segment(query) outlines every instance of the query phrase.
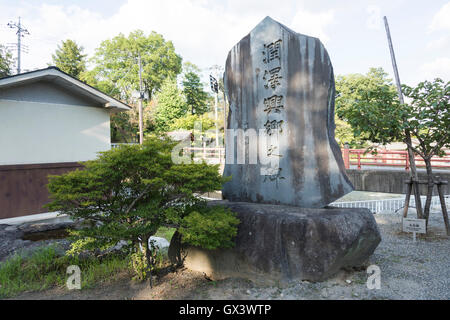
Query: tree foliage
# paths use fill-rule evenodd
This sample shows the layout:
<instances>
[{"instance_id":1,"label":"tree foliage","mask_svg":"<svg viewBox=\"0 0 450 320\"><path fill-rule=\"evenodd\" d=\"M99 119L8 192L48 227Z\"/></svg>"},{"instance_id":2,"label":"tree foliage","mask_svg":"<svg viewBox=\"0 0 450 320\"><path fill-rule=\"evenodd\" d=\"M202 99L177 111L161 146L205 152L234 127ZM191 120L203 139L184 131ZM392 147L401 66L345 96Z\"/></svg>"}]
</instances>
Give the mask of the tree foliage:
<instances>
[{"instance_id":1,"label":"tree foliage","mask_svg":"<svg viewBox=\"0 0 450 320\"><path fill-rule=\"evenodd\" d=\"M186 115L180 118L174 120L172 124L170 126L170 130L178 130L180 129L191 130L191 131L195 129L196 124L200 123L202 128L202 132L204 130L209 130L214 128L215 124L214 120L210 118L207 114L200 115L196 114L192 115L193 114L186 114Z\"/></svg>"},{"instance_id":2,"label":"tree foliage","mask_svg":"<svg viewBox=\"0 0 450 320\"><path fill-rule=\"evenodd\" d=\"M428 183L427 199L424 210L425 219L428 219L431 205L433 182L433 176L431 162L431 158L436 155L442 155L445 147L450 147L450 83L439 79L421 82L415 87L403 86L403 90L407 99L408 103L401 105L391 81L386 76L382 69L371 69L367 75L349 75L338 78L337 85L339 94L336 99L337 113L339 117L349 122L354 131L355 135L361 135L362 139L373 143L386 144L398 141L404 142L417 154L423 158L427 169ZM410 144L407 138L409 133L420 142L417 146Z\"/></svg>"},{"instance_id":3,"label":"tree foliage","mask_svg":"<svg viewBox=\"0 0 450 320\"><path fill-rule=\"evenodd\" d=\"M86 71L86 55L82 53L83 51L83 47L78 45L75 41L69 39L62 42L52 56L53 64L61 70L77 78L80 78L81 74Z\"/></svg>"},{"instance_id":4,"label":"tree foliage","mask_svg":"<svg viewBox=\"0 0 450 320\"><path fill-rule=\"evenodd\" d=\"M236 234L238 220L231 211L218 207L207 208L205 201L199 198L197 194L221 189L222 183L228 181L218 173L218 167L205 164L173 164L170 153L175 145L170 139L153 136L148 138L143 145L123 146L102 153L97 160L84 162L85 169L71 172L58 176L50 176L48 187L52 201L48 206L52 210L59 211L76 220L82 219L86 222L90 222L90 227L76 231L76 241L73 245L74 251L89 250L112 247L122 240L127 241L129 248L137 255L143 255L147 267L152 266L155 250L148 241L163 224L178 228L185 242L210 248L227 247L232 246L232 239Z\"/></svg>"},{"instance_id":5,"label":"tree foliage","mask_svg":"<svg viewBox=\"0 0 450 320\"><path fill-rule=\"evenodd\" d=\"M234 246L233 238L229 237L231 233L234 237L236 234L236 228L235 228L237 221L235 216L230 214L228 210L222 207L218 207L213 210L209 208L197 210L184 217L181 222L181 227L179 231L183 237L184 241L193 245L209 249L214 249L219 247L226 248L230 248Z\"/></svg>"},{"instance_id":6,"label":"tree foliage","mask_svg":"<svg viewBox=\"0 0 450 320\"><path fill-rule=\"evenodd\" d=\"M344 147L347 142L350 148L364 148L368 146L367 142L362 140L360 137L355 137L353 129L351 125L345 121L341 119L336 115L335 118L335 126L336 124L335 132L335 136L336 140L340 147Z\"/></svg>"},{"instance_id":7,"label":"tree foliage","mask_svg":"<svg viewBox=\"0 0 450 320\"><path fill-rule=\"evenodd\" d=\"M102 78L99 77L96 70L94 69L92 70L87 70L81 73L79 79L103 92L104 93L109 95L113 97L120 98L120 89L112 82L106 79Z\"/></svg>"},{"instance_id":8,"label":"tree foliage","mask_svg":"<svg viewBox=\"0 0 450 320\"><path fill-rule=\"evenodd\" d=\"M207 102L208 94L204 91L203 84L199 75L200 69L192 63L187 62L184 65L183 82L182 80L183 89L183 93L185 97L187 104L192 114L198 114L200 115L204 113L208 110Z\"/></svg>"},{"instance_id":9,"label":"tree foliage","mask_svg":"<svg viewBox=\"0 0 450 320\"><path fill-rule=\"evenodd\" d=\"M421 156L424 160L427 172L428 181L427 196L424 211L425 218L428 222L430 212L433 190L433 174L431 160L434 155L445 155L444 147L450 148L450 82L445 83L442 79L437 78L433 81L428 81L420 82L416 87L402 86L406 97L410 100L408 104L401 106L406 110L407 114L406 121L402 122L404 130L408 130L420 143L416 146L410 145L414 152Z\"/></svg>"},{"instance_id":10,"label":"tree foliage","mask_svg":"<svg viewBox=\"0 0 450 320\"><path fill-rule=\"evenodd\" d=\"M140 57L142 67L143 91L147 93L147 102L144 102L144 131L149 132L155 129L154 113L155 105L153 98L156 93L160 91L161 87L166 79L174 79L181 71L181 57L176 53L172 41L166 41L163 36L155 32L151 32L147 37L142 30L135 30L127 36L120 34L112 39L103 41L97 49L92 60L95 68L82 74L81 79L89 84L114 97L124 100L134 108L131 112L112 115L111 121L111 133L114 141L130 142L135 140L138 133L138 117L136 92L140 90L139 79L139 70L138 57Z\"/></svg>"},{"instance_id":11,"label":"tree foliage","mask_svg":"<svg viewBox=\"0 0 450 320\"><path fill-rule=\"evenodd\" d=\"M424 158L430 158L435 155L444 155L444 147L450 148L450 82L445 83L442 79L437 78L433 81L427 81L421 82L415 87L410 87L406 85L402 87L405 95L409 100L408 104L402 107L407 110L408 118L404 125L408 129L419 142L418 146L414 147L414 151Z\"/></svg>"},{"instance_id":12,"label":"tree foliage","mask_svg":"<svg viewBox=\"0 0 450 320\"><path fill-rule=\"evenodd\" d=\"M139 75L138 56L140 55L142 68L143 88L147 93L150 100L155 92L157 92L166 78L173 78L181 72L181 57L175 53L175 49L171 41L166 41L163 36L153 31L147 37L142 30L137 30L130 33L128 37L120 34L112 39L103 41L96 50L93 60L95 67L93 71L97 79L108 82L111 86L116 88L122 98L129 100L133 92L139 90Z\"/></svg>"},{"instance_id":13,"label":"tree foliage","mask_svg":"<svg viewBox=\"0 0 450 320\"><path fill-rule=\"evenodd\" d=\"M386 73L380 68L373 68L365 75L357 74L353 74L342 76L338 76L336 82L336 112L339 118L349 123L353 129L354 136L358 139L383 144L399 141L403 141L401 120L406 114L404 109L400 108L396 90Z\"/></svg>"},{"instance_id":14,"label":"tree foliage","mask_svg":"<svg viewBox=\"0 0 450 320\"><path fill-rule=\"evenodd\" d=\"M0 78L8 76L12 74L13 63L13 59L11 53L4 46L0 45Z\"/></svg>"},{"instance_id":15,"label":"tree foliage","mask_svg":"<svg viewBox=\"0 0 450 320\"><path fill-rule=\"evenodd\" d=\"M166 132L170 130L172 125L175 120L183 117L187 114L188 110L188 106L183 96L182 92L178 87L175 79L167 79L162 86L161 91L157 96L157 104L155 114L155 126L158 131Z\"/></svg>"},{"instance_id":16,"label":"tree foliage","mask_svg":"<svg viewBox=\"0 0 450 320\"><path fill-rule=\"evenodd\" d=\"M112 142L123 142L128 143L139 142L139 109L137 103L130 103L131 110L124 112L120 112L111 114L111 138ZM155 131L155 125L154 116L156 105L155 100L145 103L144 104L143 111L143 115L144 135Z\"/></svg>"}]
</instances>

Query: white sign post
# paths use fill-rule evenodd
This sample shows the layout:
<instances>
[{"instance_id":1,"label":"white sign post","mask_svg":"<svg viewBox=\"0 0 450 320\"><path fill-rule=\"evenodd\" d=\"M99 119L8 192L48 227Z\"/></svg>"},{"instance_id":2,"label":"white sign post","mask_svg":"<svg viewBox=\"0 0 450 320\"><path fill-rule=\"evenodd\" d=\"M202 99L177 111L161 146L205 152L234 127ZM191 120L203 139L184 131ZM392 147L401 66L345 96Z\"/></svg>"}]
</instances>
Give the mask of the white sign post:
<instances>
[{"instance_id":1,"label":"white sign post","mask_svg":"<svg viewBox=\"0 0 450 320\"><path fill-rule=\"evenodd\" d=\"M426 221L425 219L421 219L403 218L403 232L412 232L413 234L413 241L416 242L416 233L420 233L425 234L426 232Z\"/></svg>"}]
</instances>

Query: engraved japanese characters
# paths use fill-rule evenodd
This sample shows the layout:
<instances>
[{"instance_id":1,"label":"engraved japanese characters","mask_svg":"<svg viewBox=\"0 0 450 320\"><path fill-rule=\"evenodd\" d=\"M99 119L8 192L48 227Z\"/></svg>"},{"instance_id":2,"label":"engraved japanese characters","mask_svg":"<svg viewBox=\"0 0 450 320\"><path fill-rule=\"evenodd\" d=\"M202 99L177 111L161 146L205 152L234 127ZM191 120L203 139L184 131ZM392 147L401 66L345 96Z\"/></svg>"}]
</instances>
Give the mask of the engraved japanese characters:
<instances>
[{"instance_id":1,"label":"engraved japanese characters","mask_svg":"<svg viewBox=\"0 0 450 320\"><path fill-rule=\"evenodd\" d=\"M229 200L291 205L314 208L323 207L346 194L353 188L346 175L340 150L334 138L334 79L333 70L329 56L319 39L299 34L267 17L245 37L231 49L227 59L224 82L227 96L230 105L227 123L226 142L227 156L224 175L232 175L232 180L224 185L223 196Z\"/></svg>"}]
</instances>

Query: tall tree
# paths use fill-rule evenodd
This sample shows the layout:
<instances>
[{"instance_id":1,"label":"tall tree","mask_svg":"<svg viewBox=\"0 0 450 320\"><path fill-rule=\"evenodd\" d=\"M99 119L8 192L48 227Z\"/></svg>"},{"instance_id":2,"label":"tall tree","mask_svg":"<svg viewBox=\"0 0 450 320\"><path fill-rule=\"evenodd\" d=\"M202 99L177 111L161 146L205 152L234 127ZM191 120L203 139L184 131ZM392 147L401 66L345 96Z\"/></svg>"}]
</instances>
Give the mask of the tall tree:
<instances>
[{"instance_id":1,"label":"tall tree","mask_svg":"<svg viewBox=\"0 0 450 320\"><path fill-rule=\"evenodd\" d=\"M188 111L188 106L182 94L182 92L178 87L175 79L167 79L164 83L162 87L160 92L157 97L157 104L155 118L156 129L159 131L169 131L171 128L171 126L175 120L185 116Z\"/></svg>"},{"instance_id":2,"label":"tall tree","mask_svg":"<svg viewBox=\"0 0 450 320\"><path fill-rule=\"evenodd\" d=\"M127 112L120 112L111 114L111 141L116 142L135 143L139 142L139 111L137 103L128 104L132 108ZM144 134L152 132L155 130L154 116L156 100L153 100L146 104L145 108L143 108L143 114Z\"/></svg>"},{"instance_id":3,"label":"tall tree","mask_svg":"<svg viewBox=\"0 0 450 320\"><path fill-rule=\"evenodd\" d=\"M431 205L433 182L433 174L431 164L431 157L442 154L444 147L450 147L450 82L445 83L442 79L436 79L432 82L426 81L420 83L414 88L403 86L405 94L409 99L409 103L401 105L399 101L394 87L382 69L371 69L367 75L351 75L338 78L339 88L339 96L336 100L337 114L350 123L356 135L361 135L362 139L373 143L386 144L393 142L403 142L413 149L415 153L422 157L426 165L428 180L427 198L424 210L424 217L418 217L428 219ZM419 142L418 146L411 145L406 138L409 131Z\"/></svg>"},{"instance_id":4,"label":"tall tree","mask_svg":"<svg viewBox=\"0 0 450 320\"><path fill-rule=\"evenodd\" d=\"M182 83L183 87L183 93L185 96L187 104L191 111L191 114L198 114L200 115L204 113L208 110L207 100L209 95L204 91L204 87L199 74L200 70L197 66L187 61L184 65L183 79Z\"/></svg>"},{"instance_id":5,"label":"tall tree","mask_svg":"<svg viewBox=\"0 0 450 320\"><path fill-rule=\"evenodd\" d=\"M337 142L341 148L345 146L347 142L350 148L363 148L368 147L368 143L364 141L359 137L355 137L352 126L347 122L340 119L336 114L335 119L335 126L336 124L335 133L335 137Z\"/></svg>"},{"instance_id":6,"label":"tall tree","mask_svg":"<svg viewBox=\"0 0 450 320\"><path fill-rule=\"evenodd\" d=\"M425 219L428 221L431 205L433 190L433 174L431 162L432 157L436 155L444 156L444 147L450 148L450 82L445 82L441 79L437 78L433 81L427 81L421 82L415 87L403 86L404 95L409 98L409 103L403 106L406 110L408 116L406 121L402 123L403 127L403 137L406 129L420 142L417 146L410 145L414 152L421 156L424 160L427 172L428 184L427 197L424 210Z\"/></svg>"},{"instance_id":7,"label":"tall tree","mask_svg":"<svg viewBox=\"0 0 450 320\"><path fill-rule=\"evenodd\" d=\"M2 45L0 45L0 78L5 77L11 75L13 66L13 59L11 53Z\"/></svg>"},{"instance_id":8,"label":"tall tree","mask_svg":"<svg viewBox=\"0 0 450 320\"><path fill-rule=\"evenodd\" d=\"M143 87L150 101L154 94L160 89L162 84L166 78L173 78L181 72L181 64L182 58L176 53L172 41L166 41L163 36L153 31L147 37L142 30L137 30L130 33L128 37L120 34L112 39L103 41L96 50L93 60L95 67L93 71L97 79L109 83L120 92L120 97L130 102L133 92L139 90L139 74L138 57L141 56Z\"/></svg>"},{"instance_id":9,"label":"tall tree","mask_svg":"<svg viewBox=\"0 0 450 320\"><path fill-rule=\"evenodd\" d=\"M62 42L52 56L53 64L60 69L65 72L77 78L80 78L80 76L86 69L86 56L83 52L83 47L78 45L75 41L69 39Z\"/></svg>"},{"instance_id":10,"label":"tall tree","mask_svg":"<svg viewBox=\"0 0 450 320\"><path fill-rule=\"evenodd\" d=\"M401 132L398 127L398 116L402 114L397 95L396 89L382 68L371 68L366 75L358 74L351 74L343 76L338 76L336 80L336 112L339 118L345 120L352 126L355 137L362 140L368 140L374 143L388 143L396 141L401 141ZM373 117L378 116L378 122L383 126L379 128L373 126L369 117ZM367 121L359 121L362 119L367 119Z\"/></svg>"}]
</instances>

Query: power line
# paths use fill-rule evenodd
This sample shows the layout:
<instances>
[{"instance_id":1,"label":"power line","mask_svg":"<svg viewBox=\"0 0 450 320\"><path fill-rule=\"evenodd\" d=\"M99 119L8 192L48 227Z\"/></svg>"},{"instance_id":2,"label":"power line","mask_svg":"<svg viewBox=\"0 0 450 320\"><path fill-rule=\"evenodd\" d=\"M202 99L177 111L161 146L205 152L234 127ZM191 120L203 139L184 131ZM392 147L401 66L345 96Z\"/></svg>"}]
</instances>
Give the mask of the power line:
<instances>
[{"instance_id":1,"label":"power line","mask_svg":"<svg viewBox=\"0 0 450 320\"><path fill-rule=\"evenodd\" d=\"M19 74L21 71L21 53L22 49L25 53L28 53L28 46L21 44L21 38L25 36L30 34L27 29L22 26L20 16L18 22L19 23L12 22L8 22L7 26L12 29L17 29L16 33L18 37L16 46L17 48L17 73Z\"/></svg>"}]
</instances>

